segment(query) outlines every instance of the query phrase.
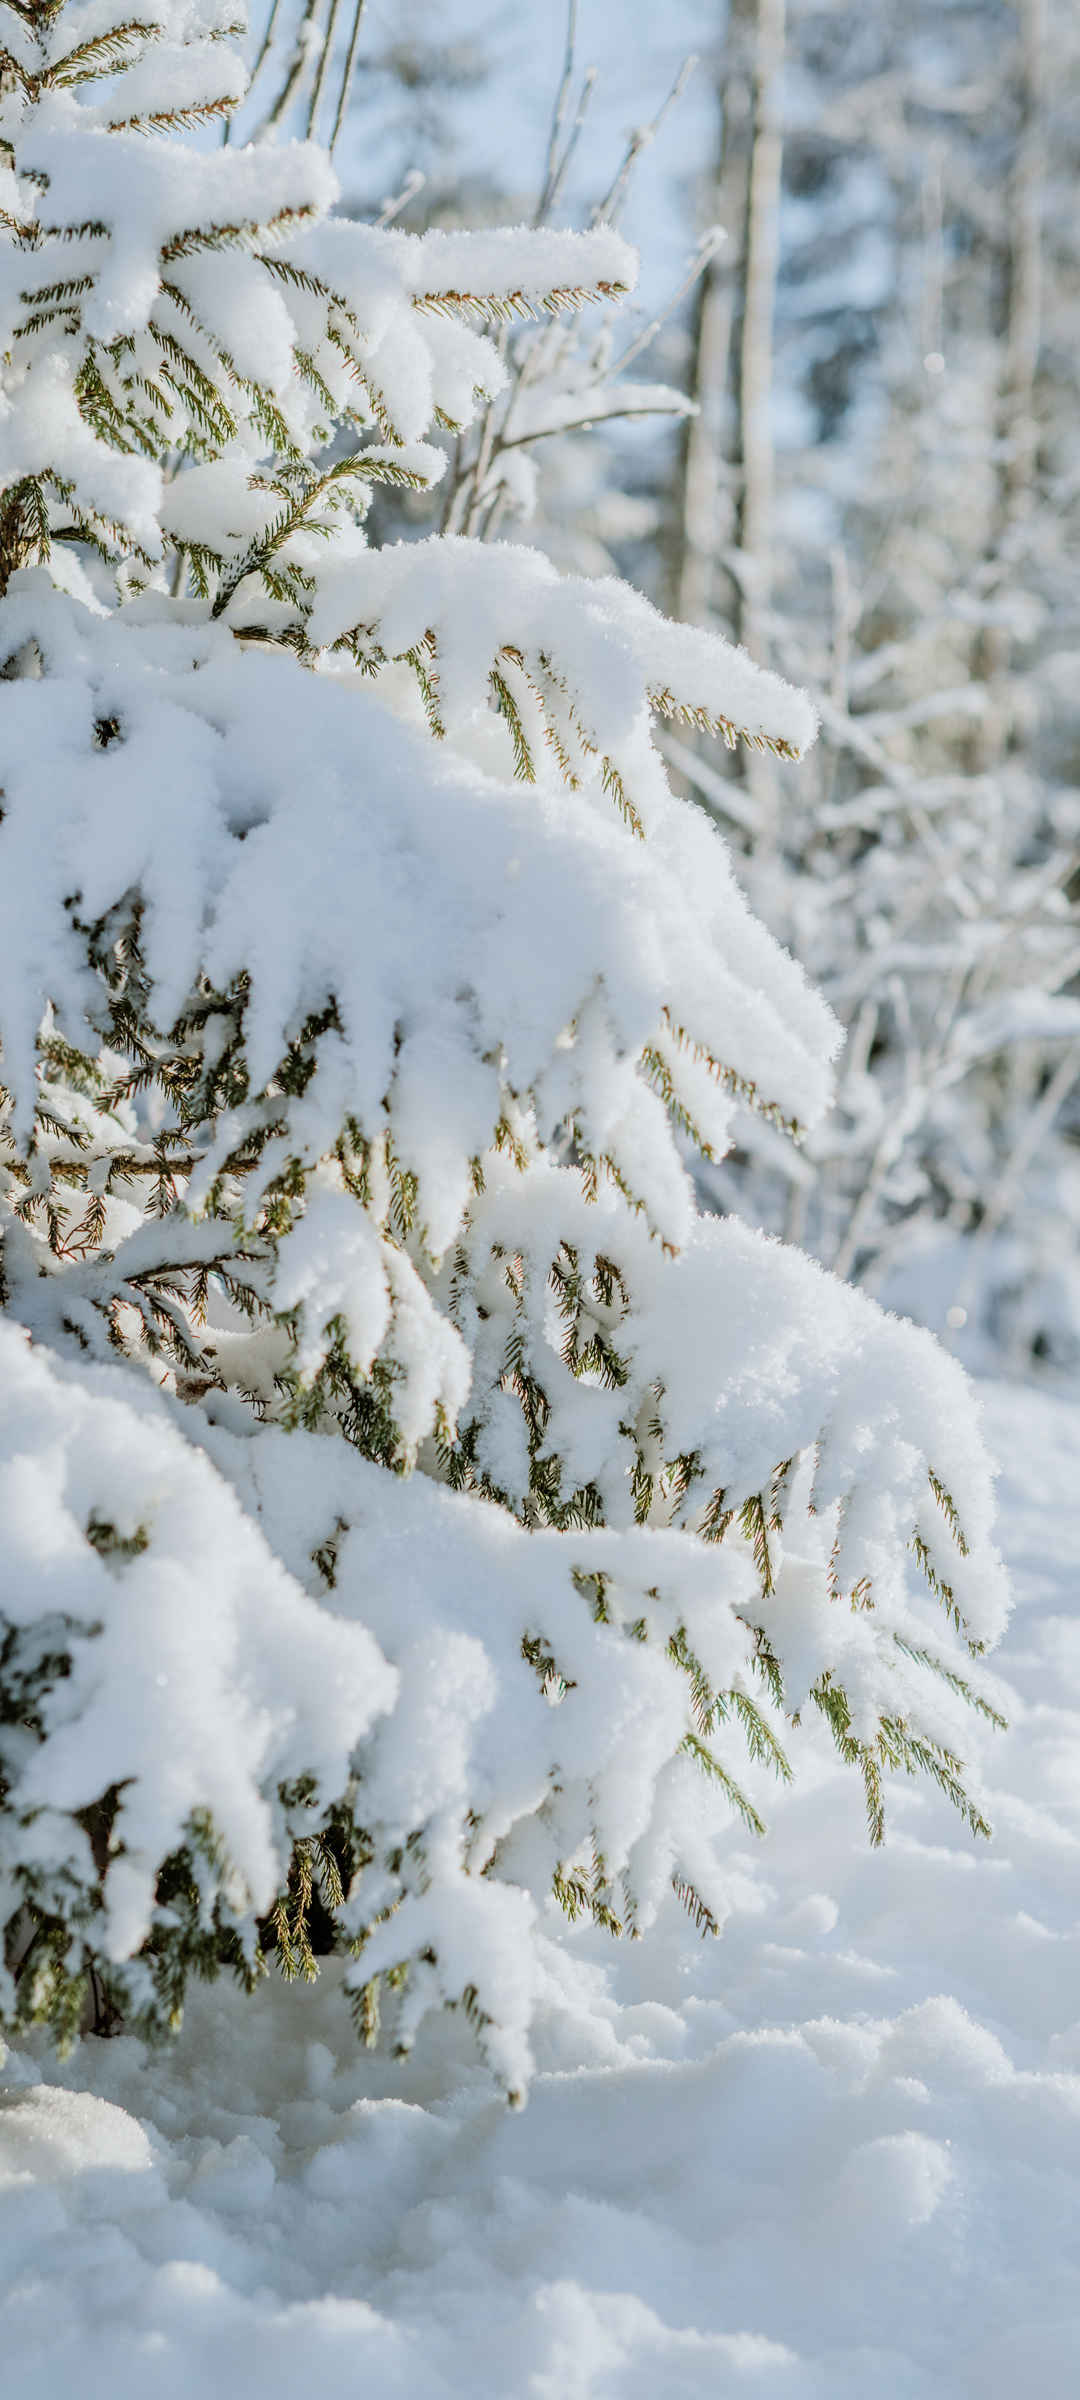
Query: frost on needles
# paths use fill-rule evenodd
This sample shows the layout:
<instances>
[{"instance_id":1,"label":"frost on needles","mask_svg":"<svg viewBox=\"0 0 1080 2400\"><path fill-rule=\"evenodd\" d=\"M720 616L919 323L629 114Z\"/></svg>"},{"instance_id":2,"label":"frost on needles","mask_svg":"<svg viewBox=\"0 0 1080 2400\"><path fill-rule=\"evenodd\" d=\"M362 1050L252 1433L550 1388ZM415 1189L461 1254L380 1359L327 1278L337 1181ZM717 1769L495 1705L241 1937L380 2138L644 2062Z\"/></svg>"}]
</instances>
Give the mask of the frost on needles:
<instances>
[{"instance_id":1,"label":"frost on needles","mask_svg":"<svg viewBox=\"0 0 1080 2400\"><path fill-rule=\"evenodd\" d=\"M875 1839L888 1769L926 1773L984 1831L961 1769L970 1663L1004 1621L988 1476L963 1378L933 1343L772 1241L696 1210L687 1158L722 1155L748 1106L796 1134L827 1107L837 1028L822 1002L747 910L716 831L669 788L652 731L659 715L797 756L815 733L807 701L717 637L676 628L619 583L563 579L527 549L444 537L373 547L364 514L379 481L426 491L446 467L445 435L497 400L506 374L491 325L621 294L635 263L614 232L404 236L336 217L329 161L311 146L198 147L184 133L233 104L244 78L216 0L182 0L135 24L108 0L3 5L2 147L0 1110L0 1859L4 2021L46 2020L67 2040L93 2007L142 2028L177 2020L189 1972L307 1972L337 1947L362 2029L408 2047L430 2006L464 2006L507 2089L525 2086L537 1924L549 1903L642 1931L672 1884L705 1929L727 1909L714 1833L732 1807L759 1825L738 1779L745 1752L786 1776L785 1719L819 1710L862 1783Z\"/></svg>"}]
</instances>

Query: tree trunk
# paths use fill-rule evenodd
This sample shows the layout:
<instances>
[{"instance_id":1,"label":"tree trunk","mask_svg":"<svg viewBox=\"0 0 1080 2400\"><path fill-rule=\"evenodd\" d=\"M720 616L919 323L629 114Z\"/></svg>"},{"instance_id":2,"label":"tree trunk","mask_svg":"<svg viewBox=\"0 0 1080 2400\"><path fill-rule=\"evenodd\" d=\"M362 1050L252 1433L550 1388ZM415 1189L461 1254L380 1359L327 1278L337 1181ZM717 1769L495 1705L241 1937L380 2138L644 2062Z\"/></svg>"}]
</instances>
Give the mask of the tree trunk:
<instances>
[{"instance_id":1,"label":"tree trunk","mask_svg":"<svg viewBox=\"0 0 1080 2400\"><path fill-rule=\"evenodd\" d=\"M673 594L676 615L691 623L721 615L755 658L765 659L771 575L774 477L770 414L782 155L778 84L785 54L786 0L733 0L718 88L721 121L715 212L733 240L710 268L702 285L695 323L691 393L699 409L684 436ZM768 843L776 810L772 760L742 749L732 767L752 794L761 842ZM726 570L731 590L721 598L717 588L718 570Z\"/></svg>"},{"instance_id":2,"label":"tree trunk","mask_svg":"<svg viewBox=\"0 0 1080 2400\"><path fill-rule=\"evenodd\" d=\"M1030 507L1037 450L1035 391L1042 327L1041 205L1044 164L1046 49L1045 0L1018 0L1019 38L1019 122L1008 199L1007 297L1002 370L996 416L996 434L1001 456L989 549L995 595L1007 574L1019 531ZM989 770L1005 755L1012 727L1012 709L1007 682L1011 643L1005 626L988 626L981 630L975 645L972 676L986 687L987 711L975 730L972 762L977 772Z\"/></svg>"},{"instance_id":3,"label":"tree trunk","mask_svg":"<svg viewBox=\"0 0 1080 2400\"><path fill-rule=\"evenodd\" d=\"M718 557L725 540L720 487L731 487L731 475L724 459L725 418L734 302L733 270L724 253L706 269L698 294L694 328L691 391L698 413L686 421L678 492L679 514L672 612L679 621L704 625L709 622Z\"/></svg>"},{"instance_id":4,"label":"tree trunk","mask_svg":"<svg viewBox=\"0 0 1080 2400\"><path fill-rule=\"evenodd\" d=\"M774 489L774 465L770 409L773 372L773 333L778 266L782 136L779 113L779 80L784 58L787 0L758 0L753 99L753 123L746 211L745 282L739 358L738 425L741 478L738 543L742 558L739 636L755 658L764 659L767 648L765 625L770 595Z\"/></svg>"}]
</instances>

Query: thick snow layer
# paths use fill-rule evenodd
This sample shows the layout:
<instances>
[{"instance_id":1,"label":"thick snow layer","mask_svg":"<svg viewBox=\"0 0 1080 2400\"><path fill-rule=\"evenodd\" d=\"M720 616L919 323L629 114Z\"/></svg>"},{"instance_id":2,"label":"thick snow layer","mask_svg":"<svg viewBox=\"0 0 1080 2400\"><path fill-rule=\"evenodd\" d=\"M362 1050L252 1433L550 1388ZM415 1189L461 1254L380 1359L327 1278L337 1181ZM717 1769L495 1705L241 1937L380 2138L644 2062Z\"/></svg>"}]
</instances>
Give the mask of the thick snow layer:
<instances>
[{"instance_id":1,"label":"thick snow layer","mask_svg":"<svg viewBox=\"0 0 1080 2400\"><path fill-rule=\"evenodd\" d=\"M128 1958L150 1929L159 1862L182 1842L193 1813L209 1809L243 1901L267 1908L282 1880L283 1845L265 1795L283 1779L314 1773L333 1791L344 1787L357 1734L396 1698L396 1679L365 1629L332 1619L292 1579L206 1457L175 1434L156 1392L112 1367L63 1369L6 1319L0 1320L0 1520L5 1528L0 1603L8 1643L55 1645L62 1624L72 1663L43 1704L43 1741L28 1748L22 1726L4 1725L0 1764L7 1796L32 1826L31 1854L79 1873L82 1844L68 1813L90 1807L114 1782L121 1790L122 1855L113 1861L103 1938L107 1956ZM12 1823L6 1811L0 1829L0 1889L10 1882Z\"/></svg>"},{"instance_id":2,"label":"thick snow layer","mask_svg":"<svg viewBox=\"0 0 1080 2400\"><path fill-rule=\"evenodd\" d=\"M131 2038L86 2042L63 2069L33 2042L8 2059L0 2102L0 2330L10 2400L146 2400L233 2400L248 2389L281 2400L298 2386L387 2400L728 2400L1014 2400L1018 2390L1067 2400L1080 2353L1080 2286L1073 2242L1080 2196L1080 2022L1077 2015L1080 1852L1080 1539L1073 1502L1078 1408L1001 1389L990 1394L990 1432L1005 1464L1004 1531L1020 1604L1000 1679L1012 1730L983 1741L995 1842L975 1847L940 1799L913 1785L897 1792L885 1851L864 1847L843 1775L808 1729L794 1798L771 1797L772 1840L757 1852L734 1825L726 1841L732 1912L720 1942L699 1944L676 1909L646 1944L613 1946L595 1933L549 1948L538 2034L540 2069L526 2114L509 2114L452 2021L428 2028L408 2068L364 2058L332 1976L313 1994L271 1985L251 2004L218 1987L194 1998L180 2043L156 2057Z\"/></svg>"},{"instance_id":3,"label":"thick snow layer","mask_svg":"<svg viewBox=\"0 0 1080 2400\"><path fill-rule=\"evenodd\" d=\"M485 700L488 673L500 654L519 655L540 679L551 665L598 746L613 749L628 737L647 692L666 714L724 726L801 754L814 742L818 723L809 699L716 634L671 622L630 587L611 578L560 577L542 554L514 545L437 536L373 550L334 553L321 576L309 627L315 645L332 644L354 629L377 626L380 643L392 656L406 654L432 630L436 637L443 712L449 731Z\"/></svg>"},{"instance_id":4,"label":"thick snow layer","mask_svg":"<svg viewBox=\"0 0 1080 2400\"><path fill-rule=\"evenodd\" d=\"M551 1116L574 1109L599 1151L608 1137L594 1118L601 1060L630 1059L660 1034L664 1010L715 1058L805 1123L826 1106L837 1027L798 969L745 910L723 845L701 815L673 798L647 738L628 739L644 698L644 665L602 616L586 620L590 586L565 585L526 551L438 541L365 554L345 612L385 610L384 644L406 650L433 624L444 641L439 674L483 773L403 727L362 679L308 675L289 657L245 650L200 607L150 595L106 620L70 602L39 568L13 577L0 614L3 657L36 643L44 673L16 679L7 693L0 1015L6 1074L26 1123L32 1048L46 997L74 1033L85 1002L84 942L64 920L63 899L76 889L89 919L141 889L159 1023L177 1014L200 966L225 986L242 967L253 977L248 1059L257 1085L272 1071L291 1032L334 991L349 1041L349 1108L376 1123L402 1033L398 1081L429 1156L419 1165L435 1202L447 1165L432 1115L432 1088L456 1095L455 1146L466 1170L500 1112L495 1076L477 1063L503 1049L516 1088L535 1087L593 988L603 987L609 1023L595 1026L593 1094L564 1079ZM557 639L562 611L579 656L588 637L630 791L649 819L649 845L633 840L602 783L571 790L552 766L544 784L507 783L510 752L488 707L490 669L502 640ZM714 639L714 657L762 685L764 706L798 708L801 697ZM121 738L95 749L94 724L115 719ZM594 587L639 612L648 605L614 585ZM427 960L425 1005L417 1003L415 960ZM542 592L552 624L545 638L534 587Z\"/></svg>"}]
</instances>

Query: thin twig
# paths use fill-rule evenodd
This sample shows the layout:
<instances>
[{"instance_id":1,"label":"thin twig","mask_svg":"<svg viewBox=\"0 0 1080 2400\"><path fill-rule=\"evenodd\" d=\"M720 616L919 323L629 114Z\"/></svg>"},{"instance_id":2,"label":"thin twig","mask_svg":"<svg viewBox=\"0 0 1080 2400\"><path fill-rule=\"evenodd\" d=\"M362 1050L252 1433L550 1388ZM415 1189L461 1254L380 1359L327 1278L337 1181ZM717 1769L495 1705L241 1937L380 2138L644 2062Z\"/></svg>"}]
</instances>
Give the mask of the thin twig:
<instances>
[{"instance_id":1,"label":"thin twig","mask_svg":"<svg viewBox=\"0 0 1080 2400\"><path fill-rule=\"evenodd\" d=\"M472 471L472 495L465 523L465 535L472 536L475 532L482 501L482 492L492 460L496 439L496 421L497 403L493 400L488 405L483 419L477 455ZM500 358L505 359L508 344L507 331L504 326L499 333L498 348Z\"/></svg>"},{"instance_id":2,"label":"thin twig","mask_svg":"<svg viewBox=\"0 0 1080 2400\"><path fill-rule=\"evenodd\" d=\"M723 227L713 226L702 238L691 258L682 279L659 315L653 318L612 364L608 373L613 377L621 372L650 345L704 272L728 237Z\"/></svg>"},{"instance_id":3,"label":"thin twig","mask_svg":"<svg viewBox=\"0 0 1080 2400\"><path fill-rule=\"evenodd\" d=\"M558 171L558 151L573 78L577 25L577 0L568 0L567 27L563 73L556 93L548 145L545 179L534 219L536 227L543 223L554 196Z\"/></svg>"},{"instance_id":4,"label":"thin twig","mask_svg":"<svg viewBox=\"0 0 1080 2400\"><path fill-rule=\"evenodd\" d=\"M298 92L307 70L311 48L306 36L317 15L320 0L305 0L304 10L297 30L296 43L290 64L277 98L252 138L263 140L275 130L282 121Z\"/></svg>"},{"instance_id":5,"label":"thin twig","mask_svg":"<svg viewBox=\"0 0 1080 2400\"><path fill-rule=\"evenodd\" d=\"M249 96L270 48L276 27L281 0L272 0L260 46L252 67L247 89ZM234 117L227 116L224 121L223 145L229 145Z\"/></svg>"},{"instance_id":6,"label":"thin twig","mask_svg":"<svg viewBox=\"0 0 1080 2400\"><path fill-rule=\"evenodd\" d=\"M342 78L334 124L328 148L332 157L342 127L351 86L365 0L356 0L356 6Z\"/></svg>"},{"instance_id":7,"label":"thin twig","mask_svg":"<svg viewBox=\"0 0 1080 2400\"><path fill-rule=\"evenodd\" d=\"M597 68L591 67L585 71L577 109L552 188L546 203L545 213L551 213L562 193L569 168L575 154L591 100L597 83ZM539 214L536 221L539 225L541 221Z\"/></svg>"},{"instance_id":8,"label":"thin twig","mask_svg":"<svg viewBox=\"0 0 1080 2400\"><path fill-rule=\"evenodd\" d=\"M306 130L307 139L311 139L313 135L333 45L340 0L330 0L329 15L317 72L309 108Z\"/></svg>"},{"instance_id":9,"label":"thin twig","mask_svg":"<svg viewBox=\"0 0 1080 2400\"><path fill-rule=\"evenodd\" d=\"M950 854L914 795L919 788L916 774L891 757L877 741L863 730L860 720L837 708L828 694L818 689L814 694L815 704L826 732L833 741L864 761L899 796L906 822L916 833L941 871L952 865ZM959 912L970 917L976 913L976 904L965 886L960 885Z\"/></svg>"},{"instance_id":10,"label":"thin twig","mask_svg":"<svg viewBox=\"0 0 1080 2400\"><path fill-rule=\"evenodd\" d=\"M400 191L383 202L380 213L374 221L376 227L382 228L390 224L422 189L426 181L424 171L412 167L406 174Z\"/></svg>"},{"instance_id":11,"label":"thin twig","mask_svg":"<svg viewBox=\"0 0 1080 2400\"><path fill-rule=\"evenodd\" d=\"M514 436L501 436L498 447L499 455L512 448L528 445L559 434L592 429L597 425L630 418L662 415L683 417L692 412L690 404L681 402L681 396L676 395L676 405L664 406L657 403L642 406L628 405L613 409L600 409L584 416Z\"/></svg>"},{"instance_id":12,"label":"thin twig","mask_svg":"<svg viewBox=\"0 0 1080 2400\"><path fill-rule=\"evenodd\" d=\"M969 1311L977 1290L980 1266L1024 1178L1080 1072L1080 1042L1069 1045L1045 1089L1032 1108L1004 1164L972 1242L957 1305Z\"/></svg>"},{"instance_id":13,"label":"thin twig","mask_svg":"<svg viewBox=\"0 0 1080 2400\"><path fill-rule=\"evenodd\" d=\"M634 165L641 154L654 140L670 110L680 98L699 62L697 54L691 53L683 61L668 93L653 118L647 123L634 129L615 177L607 193L592 211L592 224L615 224L625 200Z\"/></svg>"},{"instance_id":14,"label":"thin twig","mask_svg":"<svg viewBox=\"0 0 1080 2400\"><path fill-rule=\"evenodd\" d=\"M281 0L272 0L262 40L251 71L251 83L259 72L272 42Z\"/></svg>"}]
</instances>

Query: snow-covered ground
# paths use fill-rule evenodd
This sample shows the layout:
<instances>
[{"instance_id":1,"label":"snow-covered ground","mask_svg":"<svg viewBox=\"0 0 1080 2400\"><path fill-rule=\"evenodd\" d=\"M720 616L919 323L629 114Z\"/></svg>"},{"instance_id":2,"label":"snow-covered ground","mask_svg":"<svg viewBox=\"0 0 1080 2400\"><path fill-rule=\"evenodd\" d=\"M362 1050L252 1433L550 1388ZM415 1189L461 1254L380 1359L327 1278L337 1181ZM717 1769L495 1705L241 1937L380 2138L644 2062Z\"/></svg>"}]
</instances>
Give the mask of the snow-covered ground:
<instances>
[{"instance_id":1,"label":"snow-covered ground","mask_svg":"<svg viewBox=\"0 0 1080 2400\"><path fill-rule=\"evenodd\" d=\"M354 2046L338 1990L268 1987L254 2004L220 1990L194 1995L180 2043L162 2058L130 2039L86 2043L63 2069L34 2046L8 2058L0 2088L0 2378L8 2400L207 2400L333 2393L345 2400L719 2400L745 2392L763 2400L1065 2400L1080 2382L1080 1515L1075 1504L1080 1408L998 1387L987 1392L988 1431L1002 1464L1003 1542L1014 1572L1017 1612L995 1676L1012 1728L982 1743L994 1844L975 1846L944 1804L912 1785L894 1789L887 1849L865 1847L857 1792L811 1733L799 1738L795 1789L768 1798L773 1831L765 1847L730 1832L732 1916L720 1941L701 1944L678 1911L644 1944L552 1943L538 2075L525 2113L505 2109L456 2024L429 2033L407 2068L369 2059Z\"/></svg>"}]
</instances>

